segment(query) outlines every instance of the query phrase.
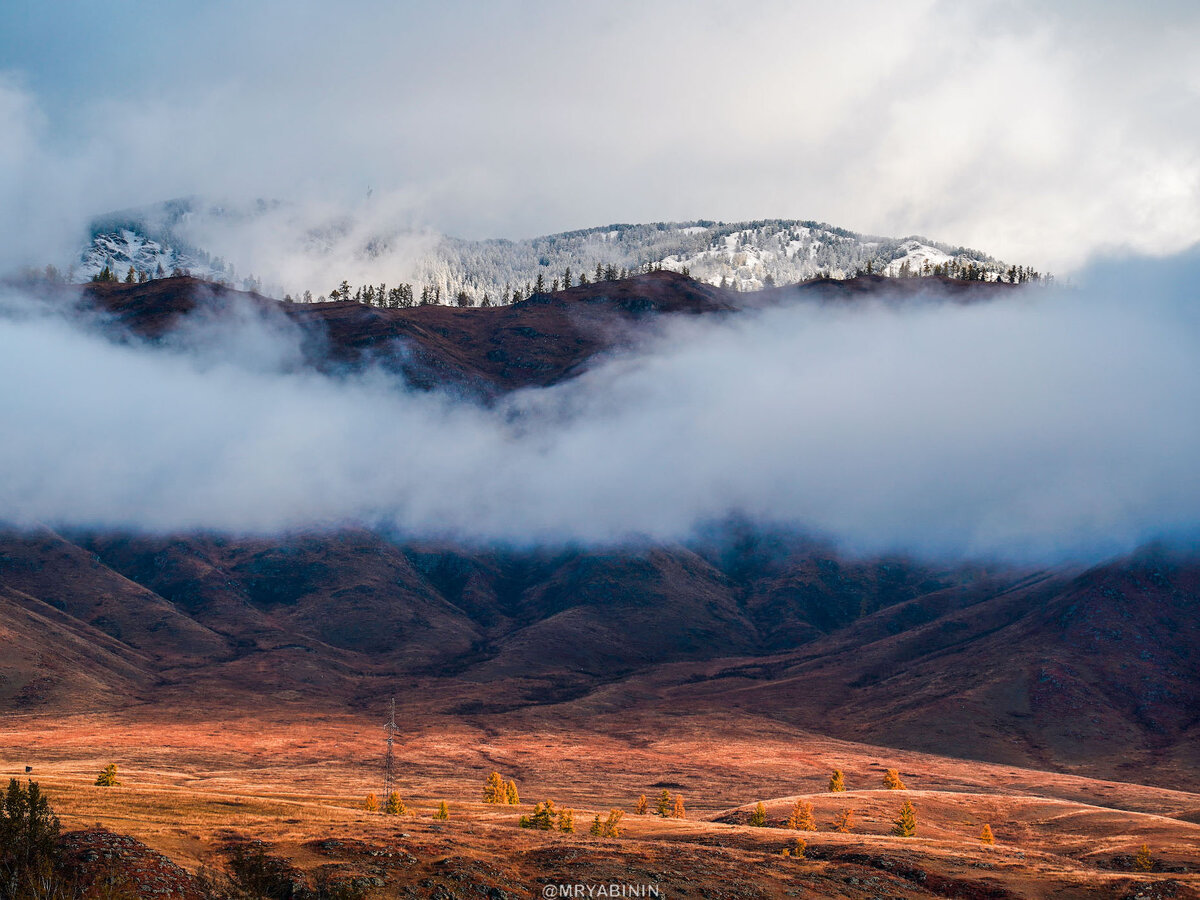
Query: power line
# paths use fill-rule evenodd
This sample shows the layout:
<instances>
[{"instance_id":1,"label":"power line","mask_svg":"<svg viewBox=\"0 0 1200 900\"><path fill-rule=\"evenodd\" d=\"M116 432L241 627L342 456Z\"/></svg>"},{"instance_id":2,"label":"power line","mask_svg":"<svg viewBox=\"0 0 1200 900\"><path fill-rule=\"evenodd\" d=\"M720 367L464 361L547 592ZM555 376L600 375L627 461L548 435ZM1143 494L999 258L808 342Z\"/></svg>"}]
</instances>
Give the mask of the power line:
<instances>
[{"instance_id":1,"label":"power line","mask_svg":"<svg viewBox=\"0 0 1200 900\"><path fill-rule=\"evenodd\" d=\"M395 701L394 696L390 702L390 715L389 720L384 726L386 733L386 750L384 766L384 795L385 799L393 792L395 783L394 735L400 729L395 720Z\"/></svg>"}]
</instances>

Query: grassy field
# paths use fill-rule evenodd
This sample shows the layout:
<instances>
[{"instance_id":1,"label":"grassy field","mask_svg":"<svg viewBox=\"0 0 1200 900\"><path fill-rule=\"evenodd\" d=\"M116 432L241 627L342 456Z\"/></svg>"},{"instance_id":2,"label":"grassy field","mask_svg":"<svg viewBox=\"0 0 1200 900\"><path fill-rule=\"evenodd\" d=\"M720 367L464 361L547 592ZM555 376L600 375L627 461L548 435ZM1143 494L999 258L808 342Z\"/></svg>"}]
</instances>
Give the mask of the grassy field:
<instances>
[{"instance_id":1,"label":"grassy field","mask_svg":"<svg viewBox=\"0 0 1200 900\"><path fill-rule=\"evenodd\" d=\"M586 731L518 717L502 723L443 722L407 730L398 745L399 786L409 811L399 818L362 810L364 795L381 791L382 728L352 716L199 716L182 728L177 719L125 713L67 719L9 716L0 735L0 775L22 777L29 764L68 829L101 828L135 837L189 869L220 865L224 847L256 839L303 869L378 879L381 895L426 896L440 884L457 896L494 889L516 896L541 896L546 884L654 884L670 895L861 897L885 896L1074 897L1197 896L1200 867L1200 796L1191 793L887 750L788 732L772 722L680 719L664 730L628 720L594 721ZM517 828L518 817L546 798L576 810L577 834L534 832ZM797 797L812 802L818 831L804 834L811 858L800 862L779 855L796 835L780 826ZM688 813L684 820L632 814L640 793L653 799L664 789L685 797ZM481 803L483 780L493 768L520 784L521 808ZM625 809L620 839L597 839L586 834L593 816ZM898 839L888 832L905 796L917 810L918 836ZM1153 850L1157 870L1142 874L1129 870L1129 860L1143 842ZM94 778L109 761L119 764L120 787L96 787ZM854 808L858 824L849 835L830 831L836 813ZM882 790L881 775L890 766L900 769L909 791ZM825 781L832 767L846 771L847 792L828 794ZM757 801L763 801L772 827L758 828L745 824ZM977 838L984 822L995 831L997 845L985 848ZM452 818L443 824L432 817L440 801L448 802Z\"/></svg>"}]
</instances>

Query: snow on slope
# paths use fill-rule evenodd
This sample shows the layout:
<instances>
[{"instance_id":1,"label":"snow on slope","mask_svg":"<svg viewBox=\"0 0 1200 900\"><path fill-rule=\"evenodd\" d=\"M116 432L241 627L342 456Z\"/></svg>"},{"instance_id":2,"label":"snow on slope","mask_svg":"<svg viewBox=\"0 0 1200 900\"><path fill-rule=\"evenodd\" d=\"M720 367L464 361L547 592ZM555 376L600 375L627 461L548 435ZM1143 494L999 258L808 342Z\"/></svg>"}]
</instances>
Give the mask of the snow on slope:
<instances>
[{"instance_id":1,"label":"snow on slope","mask_svg":"<svg viewBox=\"0 0 1200 900\"><path fill-rule=\"evenodd\" d=\"M893 276L926 274L925 265L972 264L986 272L989 280L1008 270L1008 266L980 252L914 237L897 239L863 235L820 223L779 220L732 224L704 222L617 225L515 241L469 242L446 238L418 264L409 279L416 285L432 284L440 288L442 297L452 297L461 289L477 301L486 292L494 300L516 288L526 289L541 274L547 287L569 267L576 280L581 272L592 276L597 264L631 270L649 263L661 263L664 268L688 272L693 278L745 291L797 282L823 275L841 279L865 270Z\"/></svg>"},{"instance_id":2,"label":"snow on slope","mask_svg":"<svg viewBox=\"0 0 1200 900\"><path fill-rule=\"evenodd\" d=\"M89 280L107 267L120 279L124 280L130 266L137 272L144 272L151 278L164 277L176 271L185 271L198 277L216 281L230 281L233 276L232 268L220 260L214 260L203 252L161 243L136 230L124 228L117 230L93 235L92 243L83 251L74 269L78 280Z\"/></svg>"},{"instance_id":3,"label":"snow on slope","mask_svg":"<svg viewBox=\"0 0 1200 900\"><path fill-rule=\"evenodd\" d=\"M519 240L467 240L352 222L344 216L328 222L307 222L269 245L287 259L237 259L243 272L269 271L276 282L263 285L250 273L236 283L233 264L193 246L196 234L222 234L221 228L246 229L261 221L263 229L279 229L281 204L263 204L236 212L188 199L111 215L95 222L91 244L83 251L75 271L76 280L88 280L106 265L121 279L130 266L154 276L176 270L273 294L324 296L345 278L353 284L368 282L410 283L419 295L423 287L435 288L442 302L450 302L462 290L477 304L486 294L492 302L503 302L515 289L527 294L541 276L546 290L569 268L575 281L582 272L593 278L597 266L633 271L650 263L682 272L704 281L746 291L820 277L845 278L865 270L893 276L923 274L940 264L975 265L992 278L1009 268L984 254L915 237L897 239L865 235L813 221L773 220L730 224L710 221L613 225ZM254 241L228 242L253 246Z\"/></svg>"}]
</instances>

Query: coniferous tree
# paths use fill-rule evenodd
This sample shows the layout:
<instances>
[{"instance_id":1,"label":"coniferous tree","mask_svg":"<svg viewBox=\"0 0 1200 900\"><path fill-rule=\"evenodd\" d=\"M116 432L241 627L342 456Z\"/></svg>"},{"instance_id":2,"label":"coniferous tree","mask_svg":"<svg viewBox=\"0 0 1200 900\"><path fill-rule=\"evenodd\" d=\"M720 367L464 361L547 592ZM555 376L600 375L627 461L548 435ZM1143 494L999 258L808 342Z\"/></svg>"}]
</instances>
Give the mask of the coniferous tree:
<instances>
[{"instance_id":1,"label":"coniferous tree","mask_svg":"<svg viewBox=\"0 0 1200 900\"><path fill-rule=\"evenodd\" d=\"M802 838L797 837L791 850L790 854L793 858L802 859L806 858L807 842Z\"/></svg>"},{"instance_id":2,"label":"coniferous tree","mask_svg":"<svg viewBox=\"0 0 1200 900\"><path fill-rule=\"evenodd\" d=\"M682 819L686 817L686 812L684 804L684 799L681 794L676 794L674 798L674 802L671 814L673 818L677 818Z\"/></svg>"},{"instance_id":3,"label":"coniferous tree","mask_svg":"<svg viewBox=\"0 0 1200 900\"><path fill-rule=\"evenodd\" d=\"M883 786L890 790L906 790L907 788L896 769L888 769L883 777Z\"/></svg>"},{"instance_id":4,"label":"coniferous tree","mask_svg":"<svg viewBox=\"0 0 1200 900\"><path fill-rule=\"evenodd\" d=\"M1155 862L1147 843L1143 843L1134 858L1133 862L1136 869L1140 871L1150 871L1155 867Z\"/></svg>"},{"instance_id":5,"label":"coniferous tree","mask_svg":"<svg viewBox=\"0 0 1200 900\"><path fill-rule=\"evenodd\" d=\"M646 797L643 793L639 798L635 806L635 814L640 815L645 815L648 811L648 802Z\"/></svg>"},{"instance_id":6,"label":"coniferous tree","mask_svg":"<svg viewBox=\"0 0 1200 900\"><path fill-rule=\"evenodd\" d=\"M434 818L438 820L445 821L449 819L449 809L446 801L442 799L435 814Z\"/></svg>"},{"instance_id":7,"label":"coniferous tree","mask_svg":"<svg viewBox=\"0 0 1200 900\"><path fill-rule=\"evenodd\" d=\"M493 771L486 779L483 791L484 795L483 798L485 803L499 804L503 804L507 802L507 796L506 785L501 776L498 772Z\"/></svg>"},{"instance_id":8,"label":"coniferous tree","mask_svg":"<svg viewBox=\"0 0 1200 900\"><path fill-rule=\"evenodd\" d=\"M465 290L461 290L457 293L455 301L457 306L461 308L470 306L472 305L470 297Z\"/></svg>"},{"instance_id":9,"label":"coniferous tree","mask_svg":"<svg viewBox=\"0 0 1200 900\"><path fill-rule=\"evenodd\" d=\"M564 290L572 287L572 273L569 265L564 271L562 278L562 285Z\"/></svg>"},{"instance_id":10,"label":"coniferous tree","mask_svg":"<svg viewBox=\"0 0 1200 900\"><path fill-rule=\"evenodd\" d=\"M537 294L541 294L545 293L545 281L544 274L539 270L533 292Z\"/></svg>"},{"instance_id":11,"label":"coniferous tree","mask_svg":"<svg viewBox=\"0 0 1200 900\"><path fill-rule=\"evenodd\" d=\"M979 840L986 845L994 845L995 841L990 824L984 824L980 833Z\"/></svg>"},{"instance_id":12,"label":"coniferous tree","mask_svg":"<svg viewBox=\"0 0 1200 900\"><path fill-rule=\"evenodd\" d=\"M917 828L915 812L910 800L906 799L901 808L898 816L893 823L892 834L896 836L905 837L915 836Z\"/></svg>"},{"instance_id":13,"label":"coniferous tree","mask_svg":"<svg viewBox=\"0 0 1200 900\"><path fill-rule=\"evenodd\" d=\"M585 286L590 283L586 272L581 272L578 284L581 286Z\"/></svg>"},{"instance_id":14,"label":"coniferous tree","mask_svg":"<svg viewBox=\"0 0 1200 900\"><path fill-rule=\"evenodd\" d=\"M553 801L547 800L535 804L532 814L528 816L522 816L519 823L522 827L540 830L553 830L558 814L555 809Z\"/></svg>"},{"instance_id":15,"label":"coniferous tree","mask_svg":"<svg viewBox=\"0 0 1200 900\"><path fill-rule=\"evenodd\" d=\"M367 795L363 803L363 807L366 811L373 812L378 812L380 807L377 795L372 792Z\"/></svg>"},{"instance_id":16,"label":"coniferous tree","mask_svg":"<svg viewBox=\"0 0 1200 900\"><path fill-rule=\"evenodd\" d=\"M36 878L55 871L60 860L59 838L61 829L59 822L37 782L29 781L24 788L14 777L9 783L0 808L0 884L0 897L33 898L47 896L37 890Z\"/></svg>"},{"instance_id":17,"label":"coniferous tree","mask_svg":"<svg viewBox=\"0 0 1200 900\"><path fill-rule=\"evenodd\" d=\"M794 830L807 831L816 831L812 803L797 799L787 821L787 827Z\"/></svg>"},{"instance_id":18,"label":"coniferous tree","mask_svg":"<svg viewBox=\"0 0 1200 900\"><path fill-rule=\"evenodd\" d=\"M668 790L664 789L660 795L657 802L656 809L658 815L665 818L670 817L672 809L672 803L671 796Z\"/></svg>"},{"instance_id":19,"label":"coniferous tree","mask_svg":"<svg viewBox=\"0 0 1200 900\"><path fill-rule=\"evenodd\" d=\"M596 814L589 830L589 834L598 837L603 835L603 824L601 821L599 814Z\"/></svg>"},{"instance_id":20,"label":"coniferous tree","mask_svg":"<svg viewBox=\"0 0 1200 900\"><path fill-rule=\"evenodd\" d=\"M839 769L835 769L830 777L828 787L828 792L843 792L846 790L845 786L844 773Z\"/></svg>"},{"instance_id":21,"label":"coniferous tree","mask_svg":"<svg viewBox=\"0 0 1200 900\"><path fill-rule=\"evenodd\" d=\"M387 795L383 810L384 814L397 816L402 815L406 812L406 807L398 792L393 791Z\"/></svg>"},{"instance_id":22,"label":"coniferous tree","mask_svg":"<svg viewBox=\"0 0 1200 900\"><path fill-rule=\"evenodd\" d=\"M517 786L515 780L509 780L505 786L505 802L509 805L519 805L520 801Z\"/></svg>"},{"instance_id":23,"label":"coniferous tree","mask_svg":"<svg viewBox=\"0 0 1200 900\"><path fill-rule=\"evenodd\" d=\"M767 823L766 809L763 803L759 801L750 817L748 824L755 827L765 827Z\"/></svg>"},{"instance_id":24,"label":"coniferous tree","mask_svg":"<svg viewBox=\"0 0 1200 900\"><path fill-rule=\"evenodd\" d=\"M855 813L853 809L845 808L836 816L832 824L833 830L840 833L849 833L853 828L855 824Z\"/></svg>"},{"instance_id":25,"label":"coniferous tree","mask_svg":"<svg viewBox=\"0 0 1200 900\"><path fill-rule=\"evenodd\" d=\"M117 786L122 783L117 779L118 766L114 763L109 763L96 779L95 785L100 786Z\"/></svg>"},{"instance_id":26,"label":"coniferous tree","mask_svg":"<svg viewBox=\"0 0 1200 900\"><path fill-rule=\"evenodd\" d=\"M602 824L602 836L606 837L617 838L620 836L620 824L623 817L623 811L619 809L611 808L607 818Z\"/></svg>"}]
</instances>

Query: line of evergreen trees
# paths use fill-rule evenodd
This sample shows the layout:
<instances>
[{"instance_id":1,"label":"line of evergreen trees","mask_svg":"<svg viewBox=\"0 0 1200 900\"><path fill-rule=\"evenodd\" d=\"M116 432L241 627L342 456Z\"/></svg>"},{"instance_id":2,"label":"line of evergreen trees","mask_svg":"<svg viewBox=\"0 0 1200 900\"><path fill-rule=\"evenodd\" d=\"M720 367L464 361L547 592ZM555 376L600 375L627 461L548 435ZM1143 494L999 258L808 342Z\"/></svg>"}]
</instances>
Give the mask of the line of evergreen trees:
<instances>
[{"instance_id":1,"label":"line of evergreen trees","mask_svg":"<svg viewBox=\"0 0 1200 900\"><path fill-rule=\"evenodd\" d=\"M432 283L422 286L419 298L409 282L389 287L386 283L361 285L356 288L344 280L326 294L315 297L308 289L299 297L285 296L285 302L312 303L351 301L382 308L406 308L429 305L453 305L459 307L488 307L518 303L536 296L594 283L615 281L664 269L663 260L641 264L631 269L598 263L592 274L580 273L576 278L569 267L548 281L544 273L539 273L536 279L517 286L506 284L500 295L494 298L486 290L478 302L463 289L456 293L451 304L445 303L441 285ZM927 261L922 268L915 269L905 260L894 277L909 278L939 276L978 282L992 280L1014 284L1035 283L1050 284L1054 279L1029 267L1015 265L998 275L982 265L951 260L934 266ZM869 262L854 273L859 275L886 274L875 271L873 263ZM737 291L737 284L722 277L719 287ZM775 287L775 280L768 274L763 287ZM817 277L830 278L831 272L819 272ZM689 278L691 273L685 266L680 273Z\"/></svg>"},{"instance_id":2,"label":"line of evergreen trees","mask_svg":"<svg viewBox=\"0 0 1200 900\"><path fill-rule=\"evenodd\" d=\"M517 286L506 285L500 295L494 298L486 290L477 305L472 296L462 289L455 294L452 305L460 307L510 305L536 296L594 283L619 280L664 269L662 261L643 264L632 269L599 264L591 275L585 272L575 276L570 267L548 281L544 273L539 273L536 279ZM395 286L366 284L354 287L345 279L326 294L315 297L308 289L300 297L285 296L285 302L311 303L351 301L382 308L406 308L429 305L444 305L442 286L435 283L425 284L418 298L411 283L403 283ZM691 277L685 268L682 274Z\"/></svg>"}]
</instances>

